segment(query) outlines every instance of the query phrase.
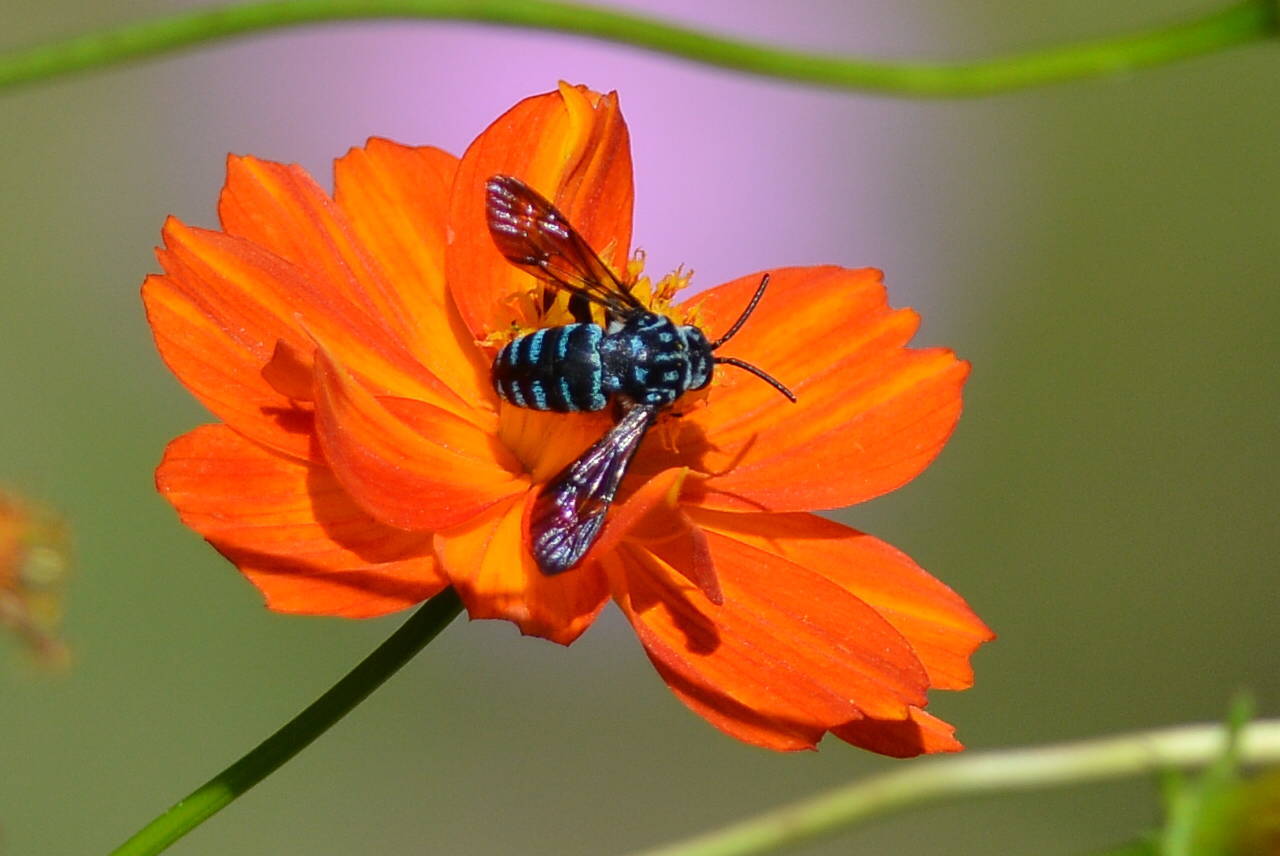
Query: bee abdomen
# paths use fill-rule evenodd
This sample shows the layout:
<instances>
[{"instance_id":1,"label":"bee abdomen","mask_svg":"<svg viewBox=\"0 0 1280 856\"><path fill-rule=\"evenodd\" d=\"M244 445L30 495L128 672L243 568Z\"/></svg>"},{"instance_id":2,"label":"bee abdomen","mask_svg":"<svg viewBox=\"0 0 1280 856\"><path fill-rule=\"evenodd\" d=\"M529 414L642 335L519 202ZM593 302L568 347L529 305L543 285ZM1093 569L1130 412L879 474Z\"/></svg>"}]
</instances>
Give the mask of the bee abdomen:
<instances>
[{"instance_id":1,"label":"bee abdomen","mask_svg":"<svg viewBox=\"0 0 1280 856\"><path fill-rule=\"evenodd\" d=\"M598 347L604 331L596 324L579 323L537 330L513 340L500 351L493 365L493 381L495 389L501 398L517 406L538 410L560 412L593 411L603 409L607 402L603 387L603 371Z\"/></svg>"}]
</instances>

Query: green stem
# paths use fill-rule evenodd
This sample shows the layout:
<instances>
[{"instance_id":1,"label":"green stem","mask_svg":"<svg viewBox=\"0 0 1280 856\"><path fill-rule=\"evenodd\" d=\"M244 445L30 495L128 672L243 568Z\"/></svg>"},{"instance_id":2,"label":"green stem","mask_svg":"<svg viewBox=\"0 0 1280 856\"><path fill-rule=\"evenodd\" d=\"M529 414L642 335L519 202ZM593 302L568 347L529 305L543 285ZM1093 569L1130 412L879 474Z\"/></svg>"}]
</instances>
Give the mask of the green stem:
<instances>
[{"instance_id":1,"label":"green stem","mask_svg":"<svg viewBox=\"0 0 1280 856\"><path fill-rule=\"evenodd\" d=\"M1205 54L1280 34L1280 4L1275 0L1246 0L1195 19L1128 36L1109 38L984 60L936 64L889 62L802 52L724 38L642 16L552 0L277 0L187 11L0 55L0 88L119 63L247 33L327 21L387 18L469 21L564 32L647 49L721 67L827 87L904 96L927 97L975 96L1086 77L1117 73Z\"/></svg>"},{"instance_id":2,"label":"green stem","mask_svg":"<svg viewBox=\"0 0 1280 856\"><path fill-rule=\"evenodd\" d=\"M1057 745L976 753L917 763L873 777L765 813L743 822L634 856L742 856L775 851L899 811L956 798L992 793L1030 790L1151 773L1171 767L1189 767L1210 764L1223 753L1226 729L1218 724L1185 726ZM1239 760L1245 764L1280 763L1280 719L1256 721L1240 731Z\"/></svg>"},{"instance_id":3,"label":"green stem","mask_svg":"<svg viewBox=\"0 0 1280 856\"><path fill-rule=\"evenodd\" d=\"M452 589L446 589L423 605L409 620L328 691L262 743L141 829L113 853L117 856L140 856L159 853L283 765L348 713L421 650L461 612L461 602Z\"/></svg>"}]
</instances>

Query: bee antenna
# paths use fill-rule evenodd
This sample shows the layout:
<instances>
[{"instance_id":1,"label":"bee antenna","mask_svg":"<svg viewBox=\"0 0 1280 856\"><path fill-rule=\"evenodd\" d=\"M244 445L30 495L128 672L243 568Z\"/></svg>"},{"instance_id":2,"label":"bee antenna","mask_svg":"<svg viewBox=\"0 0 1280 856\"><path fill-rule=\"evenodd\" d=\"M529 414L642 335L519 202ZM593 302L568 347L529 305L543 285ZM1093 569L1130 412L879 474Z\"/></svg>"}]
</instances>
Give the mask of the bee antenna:
<instances>
[{"instance_id":1,"label":"bee antenna","mask_svg":"<svg viewBox=\"0 0 1280 856\"><path fill-rule=\"evenodd\" d=\"M767 373L755 366L733 357L714 357L713 362L717 364L726 364L740 368L756 376L772 386L793 403L797 403L797 397L787 387Z\"/></svg>"},{"instance_id":2,"label":"bee antenna","mask_svg":"<svg viewBox=\"0 0 1280 856\"><path fill-rule=\"evenodd\" d=\"M731 339L741 328L757 306L770 280L770 273L765 273L762 277L761 281L748 305L739 317L724 335L709 345L713 351Z\"/></svg>"}]
</instances>

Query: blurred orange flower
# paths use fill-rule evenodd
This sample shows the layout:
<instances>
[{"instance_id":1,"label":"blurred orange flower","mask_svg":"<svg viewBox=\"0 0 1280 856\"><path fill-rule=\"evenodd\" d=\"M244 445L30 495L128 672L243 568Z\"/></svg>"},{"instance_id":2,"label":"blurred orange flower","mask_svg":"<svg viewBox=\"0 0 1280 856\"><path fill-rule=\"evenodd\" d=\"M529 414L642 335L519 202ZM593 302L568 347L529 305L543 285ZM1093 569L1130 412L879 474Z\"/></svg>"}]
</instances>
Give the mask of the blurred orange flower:
<instances>
[{"instance_id":1,"label":"blurred orange flower","mask_svg":"<svg viewBox=\"0 0 1280 856\"><path fill-rule=\"evenodd\" d=\"M439 150L374 139L337 160L332 198L299 168L233 155L219 205L221 232L167 221L158 257L165 274L149 276L142 293L159 351L181 382L221 420L172 441L157 472L158 487L183 518L258 585L272 609L299 613L370 616L408 607L452 584L473 618L508 618L524 632L568 645L586 629L610 597L622 608L659 673L683 702L723 731L753 744L787 750L813 747L826 732L877 752L899 756L961 749L948 725L924 712L928 688L963 689L973 682L968 656L992 634L959 597L888 544L807 512L859 503L910 481L938 453L958 418L967 365L947 350L906 348L919 322L914 312L888 308L878 271L830 267L773 269L771 291L727 351L768 371L795 389L795 406L745 372L719 372L712 385L662 414L631 465L603 534L579 566L556 576L540 573L529 552L526 514L537 491L610 427L609 413L541 413L501 404L489 380L493 355L515 333L568 321L563 300L545 308L539 283L500 256L486 228L484 182L496 173L517 176L546 196L651 307L717 335L739 314L761 278L754 273L676 304L670 301L685 275L650 283L629 258L633 189L628 133L615 96L566 85L517 104L480 135L460 160Z\"/></svg>"},{"instance_id":2,"label":"blurred orange flower","mask_svg":"<svg viewBox=\"0 0 1280 856\"><path fill-rule=\"evenodd\" d=\"M19 638L39 666L61 668L70 664L70 651L59 635L71 565L70 532L63 518L51 509L12 492L0 490L0 626L9 629Z\"/></svg>"}]
</instances>

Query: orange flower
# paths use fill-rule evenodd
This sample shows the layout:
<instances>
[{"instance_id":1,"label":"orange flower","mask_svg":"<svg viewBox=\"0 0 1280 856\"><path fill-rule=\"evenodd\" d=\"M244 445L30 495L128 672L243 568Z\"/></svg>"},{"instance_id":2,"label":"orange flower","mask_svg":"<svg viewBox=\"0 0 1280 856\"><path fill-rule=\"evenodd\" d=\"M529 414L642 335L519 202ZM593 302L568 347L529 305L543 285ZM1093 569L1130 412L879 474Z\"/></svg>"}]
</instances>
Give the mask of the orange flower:
<instances>
[{"instance_id":1,"label":"orange flower","mask_svg":"<svg viewBox=\"0 0 1280 856\"><path fill-rule=\"evenodd\" d=\"M973 681L967 657L992 634L958 596L884 542L806 512L862 502L908 482L937 454L956 422L967 365L945 349L907 349L918 322L914 312L888 308L878 272L833 267L774 269L769 293L725 353L764 368L796 391L795 406L746 372L719 371L710 387L666 410L639 448L599 541L576 568L550 577L539 571L529 552L526 515L537 490L611 427L611 413L539 413L500 403L489 378L494 353L514 335L569 320L563 298L544 311L540 283L501 257L486 228L484 182L496 173L518 176L552 201L615 271L639 277L629 254L633 195L628 133L615 97L564 85L516 105L479 136L462 157L377 139L337 160L332 199L301 168L232 156L219 206L221 232L166 222L159 259L165 273L148 277L142 292L159 351L180 380L221 420L172 441L156 475L159 488L181 515L260 588L271 608L287 612L368 617L407 607L452 584L473 618L505 618L527 633L568 645L586 629L610 597L623 610L657 669L682 702L734 737L775 749L812 748L826 732L881 753L901 756L960 749L949 726L923 711L928 688L963 689ZM632 290L655 309L719 336L741 311L761 278L752 274L676 304L670 298L685 276L638 280Z\"/></svg>"},{"instance_id":2,"label":"orange flower","mask_svg":"<svg viewBox=\"0 0 1280 856\"><path fill-rule=\"evenodd\" d=\"M0 627L9 629L21 640L38 665L55 668L67 667L70 663L70 651L58 634L62 619L66 588L70 577L71 551L69 530L63 518L54 511L15 493L0 490Z\"/></svg>"}]
</instances>

